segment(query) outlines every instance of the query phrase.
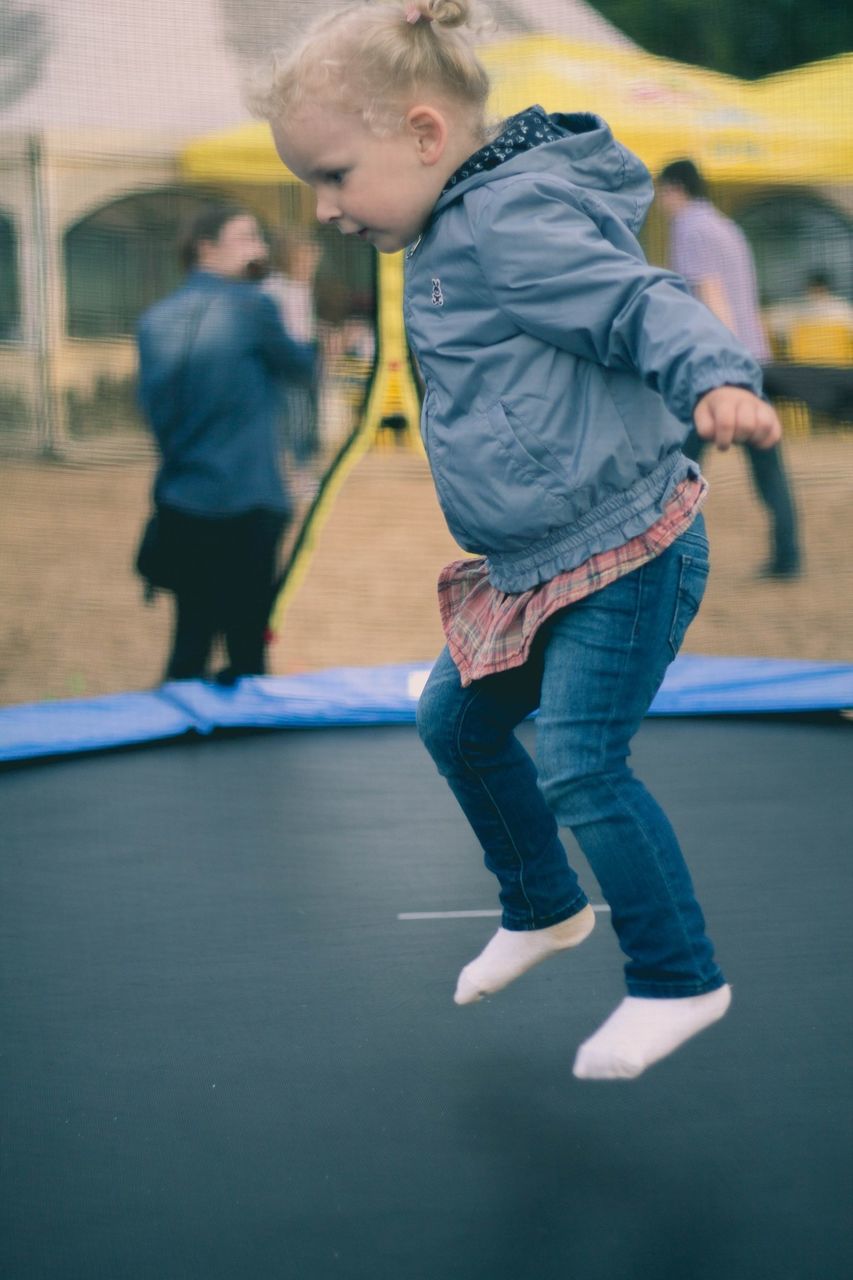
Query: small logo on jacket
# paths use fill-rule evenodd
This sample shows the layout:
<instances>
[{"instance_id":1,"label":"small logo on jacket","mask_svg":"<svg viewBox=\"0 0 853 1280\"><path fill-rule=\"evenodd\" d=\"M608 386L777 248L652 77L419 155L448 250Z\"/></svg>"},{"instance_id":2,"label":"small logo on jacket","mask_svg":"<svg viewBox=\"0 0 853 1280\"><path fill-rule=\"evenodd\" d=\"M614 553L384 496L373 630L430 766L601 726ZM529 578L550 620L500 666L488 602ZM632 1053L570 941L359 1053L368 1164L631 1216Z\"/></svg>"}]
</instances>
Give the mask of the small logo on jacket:
<instances>
[{"instance_id":1,"label":"small logo on jacket","mask_svg":"<svg viewBox=\"0 0 853 1280\"><path fill-rule=\"evenodd\" d=\"M435 306L444 306L444 301L440 279L438 278L432 278L432 304Z\"/></svg>"}]
</instances>

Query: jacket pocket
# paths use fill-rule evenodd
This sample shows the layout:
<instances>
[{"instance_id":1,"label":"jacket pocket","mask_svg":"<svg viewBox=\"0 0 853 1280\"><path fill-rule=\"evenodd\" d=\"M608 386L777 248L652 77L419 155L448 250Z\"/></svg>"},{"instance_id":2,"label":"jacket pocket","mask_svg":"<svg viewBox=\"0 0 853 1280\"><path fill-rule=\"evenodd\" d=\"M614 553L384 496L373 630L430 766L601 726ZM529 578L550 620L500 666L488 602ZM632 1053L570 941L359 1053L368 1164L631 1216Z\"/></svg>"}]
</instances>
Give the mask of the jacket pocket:
<instances>
[{"instance_id":1,"label":"jacket pocket","mask_svg":"<svg viewBox=\"0 0 853 1280\"><path fill-rule=\"evenodd\" d=\"M534 430L528 430L520 419L512 421L503 402L498 401L486 414L498 440L502 438L511 443L512 448L530 469L530 480L544 487L555 497L564 497L566 487L566 469Z\"/></svg>"},{"instance_id":2,"label":"jacket pocket","mask_svg":"<svg viewBox=\"0 0 853 1280\"><path fill-rule=\"evenodd\" d=\"M569 521L567 496L557 496L558 478L515 433L501 404L454 419L449 427L432 415L432 403L427 401L425 441L438 495L452 533L464 548L479 552L517 549Z\"/></svg>"}]
</instances>

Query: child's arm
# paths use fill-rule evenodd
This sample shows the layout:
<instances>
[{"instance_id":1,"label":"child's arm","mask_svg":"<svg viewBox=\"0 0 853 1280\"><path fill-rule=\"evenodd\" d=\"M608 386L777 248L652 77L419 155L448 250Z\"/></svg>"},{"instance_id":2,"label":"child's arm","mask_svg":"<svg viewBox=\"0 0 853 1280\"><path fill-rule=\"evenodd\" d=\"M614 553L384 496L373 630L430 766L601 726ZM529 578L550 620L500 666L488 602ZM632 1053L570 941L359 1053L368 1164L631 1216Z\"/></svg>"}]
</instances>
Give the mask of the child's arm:
<instances>
[{"instance_id":1,"label":"child's arm","mask_svg":"<svg viewBox=\"0 0 853 1280\"><path fill-rule=\"evenodd\" d=\"M692 424L696 408L708 397L696 426L726 447L734 440L762 437L779 428L767 426L769 407L760 400L761 368L723 323L691 295L680 276L649 264L631 231L600 203L587 212L577 192L550 174L516 178L473 193L469 203L482 269L496 304L523 330L566 351L611 369L632 369L660 394L670 411L685 424Z\"/></svg>"},{"instance_id":2,"label":"child's arm","mask_svg":"<svg viewBox=\"0 0 853 1280\"><path fill-rule=\"evenodd\" d=\"M715 442L717 448L724 451L734 443L750 443L761 448L770 448L780 440L782 432L780 423L773 407L746 389L733 386L721 386L705 394L698 402L693 415L697 432L702 439Z\"/></svg>"}]
</instances>

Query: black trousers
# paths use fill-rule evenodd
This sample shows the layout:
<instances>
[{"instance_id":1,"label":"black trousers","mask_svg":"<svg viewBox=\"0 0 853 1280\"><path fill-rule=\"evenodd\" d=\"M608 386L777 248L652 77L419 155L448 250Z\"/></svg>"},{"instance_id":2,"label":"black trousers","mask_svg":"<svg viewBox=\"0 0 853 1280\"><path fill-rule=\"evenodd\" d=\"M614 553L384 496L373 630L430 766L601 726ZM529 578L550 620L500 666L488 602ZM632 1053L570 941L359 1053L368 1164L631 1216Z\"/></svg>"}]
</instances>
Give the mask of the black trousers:
<instances>
[{"instance_id":1,"label":"black trousers","mask_svg":"<svg viewBox=\"0 0 853 1280\"><path fill-rule=\"evenodd\" d=\"M163 543L174 565L175 618L172 649L166 669L165 679L204 678L215 638L224 637L229 666L217 676L224 682L265 671L265 634L276 586L278 547L288 519L280 513L258 509L233 517L202 517L163 507L159 509Z\"/></svg>"},{"instance_id":2,"label":"black trousers","mask_svg":"<svg viewBox=\"0 0 853 1280\"><path fill-rule=\"evenodd\" d=\"M771 544L768 568L778 572L788 572L799 568L800 554L797 514L785 468L781 447L777 445L769 449L761 449L746 443L743 447L746 453L754 486L770 516L771 524ZM708 445L707 441L701 439L695 429L691 429L683 448L684 454L699 463Z\"/></svg>"}]
</instances>

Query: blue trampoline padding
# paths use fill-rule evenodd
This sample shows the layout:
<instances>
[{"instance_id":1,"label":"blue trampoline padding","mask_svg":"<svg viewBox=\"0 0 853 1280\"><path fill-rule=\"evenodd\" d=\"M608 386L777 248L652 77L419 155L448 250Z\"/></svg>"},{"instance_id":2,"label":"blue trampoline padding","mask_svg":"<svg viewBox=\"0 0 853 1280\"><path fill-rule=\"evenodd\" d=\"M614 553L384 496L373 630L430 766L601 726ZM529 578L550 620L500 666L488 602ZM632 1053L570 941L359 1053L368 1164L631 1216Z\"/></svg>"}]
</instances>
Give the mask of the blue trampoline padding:
<instances>
[{"instance_id":1,"label":"blue trampoline padding","mask_svg":"<svg viewBox=\"0 0 853 1280\"><path fill-rule=\"evenodd\" d=\"M294 676L246 678L231 689L200 681L173 682L149 693L130 693L86 699L0 708L0 761L82 752L175 737L192 731L203 735L218 729L262 727L311 727L413 723L418 696L429 671L429 663L365 667L347 667ZM651 709L653 715L699 715L802 712L853 708L853 666L799 661L680 655L670 668Z\"/></svg>"},{"instance_id":2,"label":"blue trampoline padding","mask_svg":"<svg viewBox=\"0 0 853 1280\"><path fill-rule=\"evenodd\" d=\"M413 722L417 698L430 669L430 663L367 667L345 667L286 677L250 677L229 689L200 681L175 682L163 686L161 692L192 717L199 732L209 732L216 728L259 727L312 727Z\"/></svg>"},{"instance_id":3,"label":"blue trampoline padding","mask_svg":"<svg viewBox=\"0 0 853 1280\"><path fill-rule=\"evenodd\" d=\"M159 740L188 733L194 729L194 722L177 706L161 698L156 691L102 696L98 698L60 701L14 706L0 709L0 761L47 755L74 753Z\"/></svg>"},{"instance_id":4,"label":"blue trampoline padding","mask_svg":"<svg viewBox=\"0 0 853 1280\"><path fill-rule=\"evenodd\" d=\"M664 682L650 709L652 715L750 714L844 710L853 707L853 665L763 658L715 657L681 654L669 668Z\"/></svg>"}]
</instances>

